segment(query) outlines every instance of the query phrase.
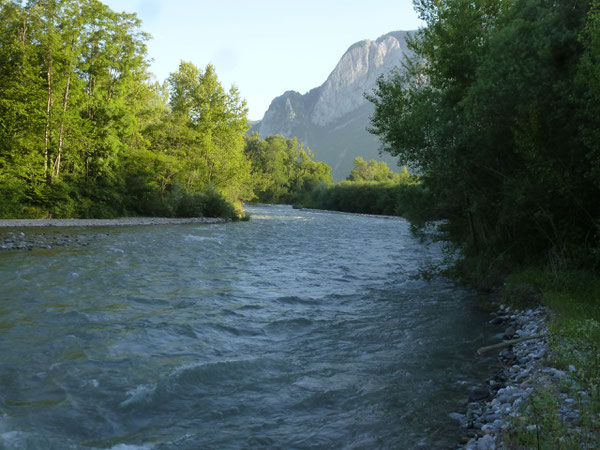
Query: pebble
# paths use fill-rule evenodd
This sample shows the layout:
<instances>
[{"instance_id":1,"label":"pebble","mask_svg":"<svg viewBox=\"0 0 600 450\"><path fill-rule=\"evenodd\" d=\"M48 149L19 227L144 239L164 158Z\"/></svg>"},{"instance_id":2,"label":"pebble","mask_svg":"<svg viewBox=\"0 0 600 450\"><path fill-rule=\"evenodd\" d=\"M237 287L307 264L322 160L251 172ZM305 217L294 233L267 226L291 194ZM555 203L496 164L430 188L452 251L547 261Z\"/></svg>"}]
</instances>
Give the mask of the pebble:
<instances>
[{"instance_id":1,"label":"pebble","mask_svg":"<svg viewBox=\"0 0 600 450\"><path fill-rule=\"evenodd\" d=\"M571 373L576 373L576 368L572 365L568 367L568 372L544 365L549 346L546 339L542 338L518 343L499 351L499 358L504 369L486 381L486 389L475 387L471 390L465 418L467 430L464 434L470 437L467 443L461 442L462 448L469 450L493 450L504 447L502 432L510 426L510 419L521 415L521 408L527 405L527 400L536 386L551 385L568 378ZM514 310L502 304L490 323L497 325L504 325L507 329L499 336L509 340L517 335L521 337L547 333L546 319L547 311L541 307L524 311ZM576 400L564 394L561 399L560 415L563 421L574 421L580 418ZM577 396L585 399L588 394L582 390ZM536 430L535 424L526 424L527 429Z\"/></svg>"},{"instance_id":2,"label":"pebble","mask_svg":"<svg viewBox=\"0 0 600 450\"><path fill-rule=\"evenodd\" d=\"M475 448L478 450L494 450L498 447L496 447L496 443L494 439L491 434L487 434L478 440Z\"/></svg>"},{"instance_id":3,"label":"pebble","mask_svg":"<svg viewBox=\"0 0 600 450\"><path fill-rule=\"evenodd\" d=\"M489 397L489 392L486 388L476 387L471 390L471 391L469 395L469 402L473 402L486 399Z\"/></svg>"},{"instance_id":4,"label":"pebble","mask_svg":"<svg viewBox=\"0 0 600 450\"><path fill-rule=\"evenodd\" d=\"M93 234L91 233L84 233L77 235L71 235L53 232L48 233L39 231L26 234L22 232L17 233L11 232L5 233L0 235L0 250L15 251L21 250L30 251L34 249L49 249L61 247L84 247L89 245L91 241L108 235L108 233Z\"/></svg>"}]
</instances>

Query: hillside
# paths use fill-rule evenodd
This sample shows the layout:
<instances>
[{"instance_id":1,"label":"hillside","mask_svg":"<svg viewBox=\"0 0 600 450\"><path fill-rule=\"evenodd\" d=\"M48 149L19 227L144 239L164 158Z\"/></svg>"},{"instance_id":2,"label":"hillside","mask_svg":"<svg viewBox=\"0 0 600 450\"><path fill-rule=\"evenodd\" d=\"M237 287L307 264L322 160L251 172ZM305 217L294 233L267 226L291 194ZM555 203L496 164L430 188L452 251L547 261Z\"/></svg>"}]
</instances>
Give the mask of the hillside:
<instances>
[{"instance_id":1,"label":"hillside","mask_svg":"<svg viewBox=\"0 0 600 450\"><path fill-rule=\"evenodd\" d=\"M261 121L253 126L250 132L257 132L263 137L278 134L288 137L296 137L310 147L317 159L325 162L331 166L333 176L337 179L344 179L351 170L353 161L356 156L384 161L393 168L396 164L396 160L387 155L379 155L379 141L366 131L374 107L363 97L365 92L371 92L379 76L401 65L409 51L405 41L408 31L396 31L382 36L375 41L364 40L354 44L347 50L324 83L304 94L294 91L288 91L273 100Z\"/></svg>"}]
</instances>

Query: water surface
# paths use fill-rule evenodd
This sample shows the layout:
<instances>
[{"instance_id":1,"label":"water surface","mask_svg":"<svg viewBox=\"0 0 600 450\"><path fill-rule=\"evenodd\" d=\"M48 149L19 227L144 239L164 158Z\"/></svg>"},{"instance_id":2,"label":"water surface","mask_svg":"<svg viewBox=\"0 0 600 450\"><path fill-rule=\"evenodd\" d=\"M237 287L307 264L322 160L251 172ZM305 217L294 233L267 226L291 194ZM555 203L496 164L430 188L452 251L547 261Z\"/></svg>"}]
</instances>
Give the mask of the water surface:
<instances>
[{"instance_id":1,"label":"water surface","mask_svg":"<svg viewBox=\"0 0 600 450\"><path fill-rule=\"evenodd\" d=\"M173 225L102 229L108 235L94 239L88 247L0 252L0 447L29 449L108 448L118 449L337 448L445 448L455 445L458 425L447 416L465 400L468 387L482 378L488 366L474 357L475 349L488 342L490 331L484 328L484 314L476 308L475 295L442 278L426 281L413 279L422 265L442 258L438 244L424 243L411 236L408 223L400 219L294 210L288 207L250 207L251 222L216 225ZM81 228L72 233L99 233Z\"/></svg>"}]
</instances>

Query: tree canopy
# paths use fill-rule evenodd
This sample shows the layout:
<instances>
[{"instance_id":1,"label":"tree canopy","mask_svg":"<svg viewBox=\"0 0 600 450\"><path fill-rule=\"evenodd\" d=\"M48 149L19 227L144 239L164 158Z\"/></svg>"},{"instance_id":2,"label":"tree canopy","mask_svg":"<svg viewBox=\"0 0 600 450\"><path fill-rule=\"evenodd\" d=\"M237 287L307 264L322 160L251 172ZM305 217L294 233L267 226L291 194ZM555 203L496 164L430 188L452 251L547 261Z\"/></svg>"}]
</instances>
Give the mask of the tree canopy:
<instances>
[{"instance_id":1,"label":"tree canopy","mask_svg":"<svg viewBox=\"0 0 600 450\"><path fill-rule=\"evenodd\" d=\"M268 203L292 203L311 192L320 183L331 184L331 167L322 162L314 161L314 156L309 148L304 148L303 144L298 142L296 138L290 139L276 135L261 140L256 132L246 138L246 146L245 151L252 164L252 177L256 194L258 201Z\"/></svg>"},{"instance_id":2,"label":"tree canopy","mask_svg":"<svg viewBox=\"0 0 600 450\"><path fill-rule=\"evenodd\" d=\"M596 266L600 260L600 212L598 175L600 115L598 109L599 38L599 1L577 0L554 2L543 0L418 0L414 5L426 24L408 43L415 55L405 66L389 76L379 79L376 90L369 98L375 105L371 131L381 137L385 150L423 173L426 185L432 191L455 233L476 252L508 253L520 259L545 256L548 252Z\"/></svg>"},{"instance_id":3,"label":"tree canopy","mask_svg":"<svg viewBox=\"0 0 600 450\"><path fill-rule=\"evenodd\" d=\"M134 214L155 215L224 215L233 217L241 212L241 203L256 197L279 201L329 179L329 166L313 161L310 151L296 141L275 137L263 141L247 139L248 122L246 104L235 85L226 91L211 64L202 69L185 60L163 85L150 82L146 44L148 37L135 14L116 13L98 0L3 0L0 6L0 216L97 217Z\"/></svg>"},{"instance_id":4,"label":"tree canopy","mask_svg":"<svg viewBox=\"0 0 600 450\"><path fill-rule=\"evenodd\" d=\"M409 174L406 166L403 167L401 173L397 173L390 170L387 164L383 161L370 160L366 161L361 157L356 157L353 162L353 168L347 179L349 181L376 182L384 182L401 183L408 182L412 179Z\"/></svg>"}]
</instances>

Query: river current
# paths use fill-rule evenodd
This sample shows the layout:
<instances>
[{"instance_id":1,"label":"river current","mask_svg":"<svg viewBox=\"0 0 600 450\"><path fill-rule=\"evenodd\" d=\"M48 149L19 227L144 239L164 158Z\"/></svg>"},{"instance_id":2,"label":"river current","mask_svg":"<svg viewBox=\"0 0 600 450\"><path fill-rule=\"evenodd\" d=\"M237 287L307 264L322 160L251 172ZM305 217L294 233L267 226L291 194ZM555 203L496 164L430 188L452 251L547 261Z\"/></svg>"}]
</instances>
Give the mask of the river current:
<instances>
[{"instance_id":1,"label":"river current","mask_svg":"<svg viewBox=\"0 0 600 450\"><path fill-rule=\"evenodd\" d=\"M469 387L483 379L489 363L475 358L475 349L489 342L491 331L485 327L485 313L478 309L475 294L439 277L431 280L414 279L420 268L442 259L440 244L423 242L411 235L409 224L402 219L296 210L283 206L250 207L251 221L216 225L172 225L107 228L86 247L0 252L0 448L49 450L104 448L119 450L145 449L330 448L455 448L459 425L448 416L465 402ZM98 234L98 229L73 228L69 232Z\"/></svg>"}]
</instances>

